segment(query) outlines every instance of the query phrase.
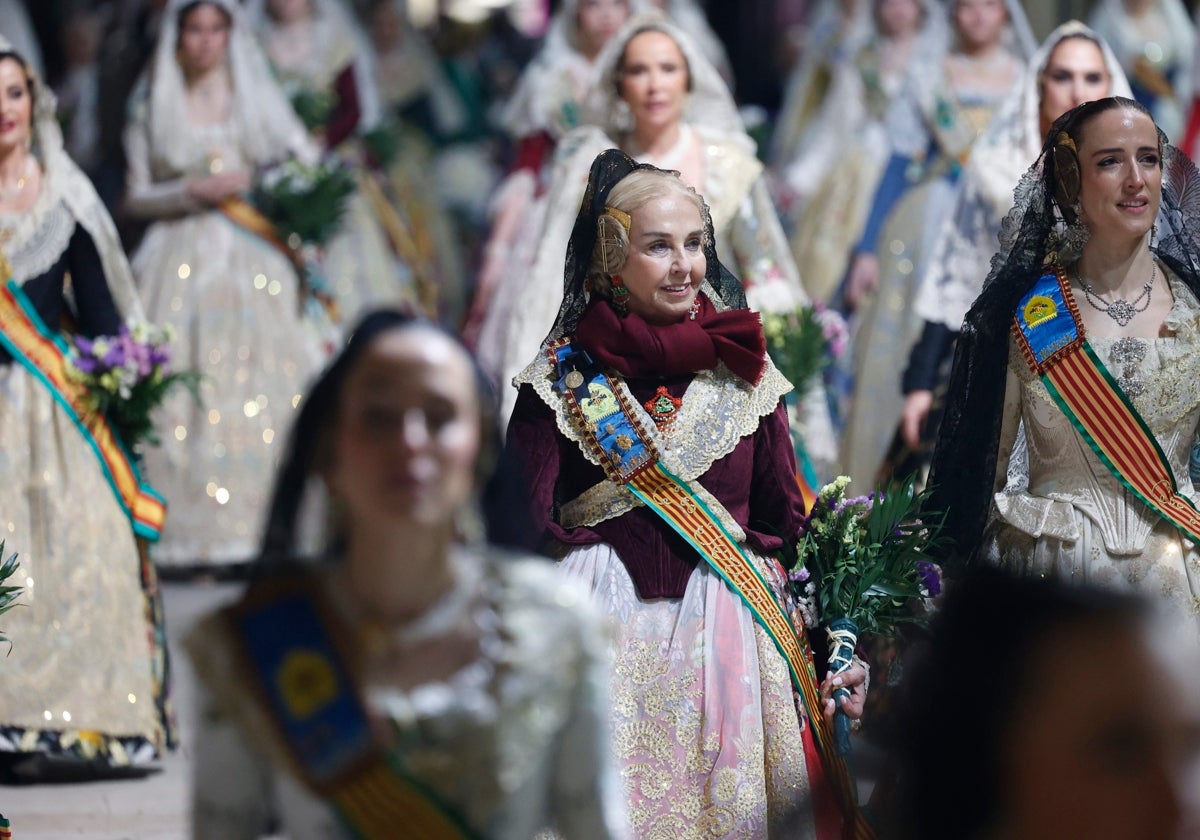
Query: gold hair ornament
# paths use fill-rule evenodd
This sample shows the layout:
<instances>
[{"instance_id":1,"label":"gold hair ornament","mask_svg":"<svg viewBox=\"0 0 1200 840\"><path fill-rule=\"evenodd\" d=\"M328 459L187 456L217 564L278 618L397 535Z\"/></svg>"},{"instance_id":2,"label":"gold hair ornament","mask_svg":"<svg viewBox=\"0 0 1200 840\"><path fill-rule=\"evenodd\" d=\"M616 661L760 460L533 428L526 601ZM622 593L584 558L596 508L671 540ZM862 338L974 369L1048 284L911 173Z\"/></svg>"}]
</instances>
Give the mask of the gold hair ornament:
<instances>
[{"instance_id":1,"label":"gold hair ornament","mask_svg":"<svg viewBox=\"0 0 1200 840\"><path fill-rule=\"evenodd\" d=\"M1077 147L1073 139L1065 131L1058 134L1051 151L1054 163L1056 187L1055 196L1060 209L1067 224L1074 224L1077 217L1075 207L1080 194L1081 178Z\"/></svg>"},{"instance_id":2,"label":"gold hair ornament","mask_svg":"<svg viewBox=\"0 0 1200 840\"><path fill-rule=\"evenodd\" d=\"M604 214L611 216L619 222L625 230L627 235L631 232L631 228L632 220L630 214L611 206L606 205L604 208Z\"/></svg>"}]
</instances>

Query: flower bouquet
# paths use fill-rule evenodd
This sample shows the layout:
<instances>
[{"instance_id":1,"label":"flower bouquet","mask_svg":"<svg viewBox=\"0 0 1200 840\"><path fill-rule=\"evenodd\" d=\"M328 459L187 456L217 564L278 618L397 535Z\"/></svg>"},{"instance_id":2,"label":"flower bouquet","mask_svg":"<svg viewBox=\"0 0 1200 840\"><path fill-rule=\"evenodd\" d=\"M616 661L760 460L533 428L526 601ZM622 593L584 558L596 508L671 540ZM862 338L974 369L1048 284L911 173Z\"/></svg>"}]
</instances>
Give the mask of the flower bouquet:
<instances>
[{"instance_id":1,"label":"flower bouquet","mask_svg":"<svg viewBox=\"0 0 1200 840\"><path fill-rule=\"evenodd\" d=\"M925 552L943 543L940 515L924 512L925 522L916 516L929 491L915 492L915 477L908 478L893 489L847 499L845 491L851 480L843 475L820 490L808 518L806 533L797 545L797 559L789 575L802 602L808 598L815 600L813 623L825 626L830 645L829 672L834 675L849 668L860 632L894 637L903 623L924 623L926 612L920 607L940 591L940 573L937 566L925 558ZM835 749L839 755L849 751L849 719L840 708L840 696L850 696L846 688L834 692L839 705L835 714Z\"/></svg>"},{"instance_id":2,"label":"flower bouquet","mask_svg":"<svg viewBox=\"0 0 1200 840\"><path fill-rule=\"evenodd\" d=\"M796 393L803 393L813 377L821 374L829 363L841 355L847 343L847 329L842 316L818 302L803 305L789 312L761 314L768 352L775 365L793 385Z\"/></svg>"},{"instance_id":3,"label":"flower bouquet","mask_svg":"<svg viewBox=\"0 0 1200 840\"><path fill-rule=\"evenodd\" d=\"M171 330L169 326L158 328L141 322L121 327L117 336L90 338L76 336L71 339L71 351L67 358L67 376L84 385L95 412L105 416L118 438L135 459L139 459L142 444L158 445L160 441L154 429L152 414L176 386L183 386L199 401L198 386L202 375L195 371L170 371L170 350Z\"/></svg>"},{"instance_id":4,"label":"flower bouquet","mask_svg":"<svg viewBox=\"0 0 1200 840\"><path fill-rule=\"evenodd\" d=\"M2 558L5 548L5 542L0 540L0 582L0 614L6 613L14 607L22 589L21 585L13 585L6 583L17 574L19 566L15 552L6 559ZM0 642L9 642L9 639L0 632Z\"/></svg>"},{"instance_id":5,"label":"flower bouquet","mask_svg":"<svg viewBox=\"0 0 1200 840\"><path fill-rule=\"evenodd\" d=\"M293 109L308 132L323 130L333 115L336 104L336 98L333 92L316 90L305 87L299 87L290 92L290 99Z\"/></svg>"},{"instance_id":6,"label":"flower bouquet","mask_svg":"<svg viewBox=\"0 0 1200 840\"><path fill-rule=\"evenodd\" d=\"M297 250L304 244L324 245L337 231L341 225L347 199L355 189L354 175L346 165L335 157L327 157L315 164L307 164L294 158L266 169L256 183L251 201L273 224L289 247Z\"/></svg>"}]
</instances>

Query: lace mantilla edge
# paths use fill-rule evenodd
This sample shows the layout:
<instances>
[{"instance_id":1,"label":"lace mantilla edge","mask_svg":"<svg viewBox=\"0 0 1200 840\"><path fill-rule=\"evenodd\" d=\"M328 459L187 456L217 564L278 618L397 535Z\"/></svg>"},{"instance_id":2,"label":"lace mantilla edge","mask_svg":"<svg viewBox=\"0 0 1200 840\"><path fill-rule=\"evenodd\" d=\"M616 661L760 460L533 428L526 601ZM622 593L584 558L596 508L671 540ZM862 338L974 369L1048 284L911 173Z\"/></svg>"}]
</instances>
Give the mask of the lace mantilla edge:
<instances>
[{"instance_id":1,"label":"lace mantilla edge","mask_svg":"<svg viewBox=\"0 0 1200 840\"><path fill-rule=\"evenodd\" d=\"M783 395L792 390L792 385L769 360L759 386L750 386L720 363L714 370L698 372L685 393L680 413L670 433L658 432L647 414L642 419L655 436L664 466L688 482L708 504L717 501L695 481L734 449L740 440L757 430L762 418L774 411ZM629 490L604 480L564 506L562 526L567 527L585 527L614 518L642 504ZM588 462L601 466L585 445L582 431L576 427L553 389L553 367L541 356L513 379L515 385L529 384L547 406L554 410L558 431L578 446ZM730 518L722 522L738 540L744 538L744 531ZM632 398L623 379L618 377L613 380L642 412L639 401Z\"/></svg>"}]
</instances>

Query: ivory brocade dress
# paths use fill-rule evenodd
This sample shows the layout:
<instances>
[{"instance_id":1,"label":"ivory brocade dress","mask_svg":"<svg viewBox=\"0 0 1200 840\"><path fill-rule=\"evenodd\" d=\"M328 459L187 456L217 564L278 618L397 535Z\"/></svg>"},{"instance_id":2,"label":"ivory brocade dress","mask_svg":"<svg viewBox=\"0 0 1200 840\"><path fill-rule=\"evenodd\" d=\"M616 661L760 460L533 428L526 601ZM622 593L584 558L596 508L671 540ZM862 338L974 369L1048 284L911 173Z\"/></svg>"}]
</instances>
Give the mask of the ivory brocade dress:
<instances>
[{"instance_id":1,"label":"ivory brocade dress","mask_svg":"<svg viewBox=\"0 0 1200 840\"><path fill-rule=\"evenodd\" d=\"M0 643L0 753L40 753L59 758L98 759L116 766L149 762L174 741L174 726L167 693L166 637L154 568L139 552L130 520L116 498L96 453L46 386L4 351L0 349L0 539L5 540L5 556L16 552L21 568L12 583L22 587L16 607L0 618L0 627L10 643ZM81 172L49 170L44 175L41 194L29 212L0 218L4 252L13 276L46 324L55 329L67 317L80 335L116 335L122 323L95 241L62 199L63 190L90 190Z\"/></svg>"},{"instance_id":2,"label":"ivory brocade dress","mask_svg":"<svg viewBox=\"0 0 1200 840\"><path fill-rule=\"evenodd\" d=\"M462 551L456 558L460 583L407 630L416 655L459 634L463 618L480 630L479 654L447 678L423 681L405 690L368 675L361 691L368 710L394 725L394 758L477 836L502 840L529 840L550 827L572 840L612 840L625 837L619 783L609 761L603 650L605 633L583 590L564 581L545 560L520 557L485 548ZM300 783L281 738L257 701L244 673L235 667L234 642L225 625L211 618L200 623L187 642L201 678L200 722L195 759L193 837L197 839L254 840L267 832L273 816L292 840L329 840L355 837L337 818L331 805ZM361 618L328 575L324 583L334 612L352 626ZM361 661L348 663L353 674L379 674L387 662L374 661L360 644Z\"/></svg>"},{"instance_id":3,"label":"ivory brocade dress","mask_svg":"<svg viewBox=\"0 0 1200 840\"><path fill-rule=\"evenodd\" d=\"M250 167L239 144L242 129L235 118L224 123L196 126L185 135L193 165L188 171L156 171L152 168L146 109L138 109L126 139L130 173L129 203L139 214L156 218L131 261L149 321L173 326L172 365L174 369L201 372L200 403L179 389L156 414L162 446L148 449L145 466L150 481L167 498L170 510L161 542L154 549L154 560L161 565L224 564L248 560L254 555L279 452L302 393L324 358L325 325L306 316L300 281L293 264L274 246L239 227L214 208L197 206L186 194L185 176Z\"/></svg>"},{"instance_id":4,"label":"ivory brocade dress","mask_svg":"<svg viewBox=\"0 0 1200 840\"><path fill-rule=\"evenodd\" d=\"M992 560L1027 572L1058 575L1103 586L1138 591L1176 606L1200 638L1200 555L1195 544L1133 496L1107 469L1026 364L1012 342L1000 453L1009 451L1021 419L1028 447L1028 489L1019 485L996 493L992 520L985 535L985 551ZM1108 339L1088 338L1091 345L1148 425L1169 463L1181 492L1195 503L1200 499L1189 478L1188 463L1200 419L1200 306L1187 286L1169 274L1175 304L1163 323L1169 337ZM1003 457L996 475L1006 475Z\"/></svg>"}]
</instances>

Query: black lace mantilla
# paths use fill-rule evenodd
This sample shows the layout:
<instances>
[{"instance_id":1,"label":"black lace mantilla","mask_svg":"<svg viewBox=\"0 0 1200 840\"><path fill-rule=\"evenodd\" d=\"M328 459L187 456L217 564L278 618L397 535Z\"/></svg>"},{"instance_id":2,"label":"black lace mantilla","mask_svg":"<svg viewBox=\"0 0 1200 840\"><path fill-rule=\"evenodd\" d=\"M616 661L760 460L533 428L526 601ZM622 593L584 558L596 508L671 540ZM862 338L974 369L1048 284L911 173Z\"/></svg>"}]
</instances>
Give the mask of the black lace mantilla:
<instances>
[{"instance_id":1,"label":"black lace mantilla","mask_svg":"<svg viewBox=\"0 0 1200 840\"><path fill-rule=\"evenodd\" d=\"M651 165L638 163L618 149L608 149L597 156L591 167L588 183L567 249L562 303L547 342L573 334L590 300L586 285L588 269L595 245L598 219L603 213L610 192L620 181L636 170L662 171ZM716 254L714 228L708 205L703 203L702 214L705 231L704 251L707 262L706 277L707 293L717 307L725 309L748 308L742 283L721 264Z\"/></svg>"},{"instance_id":2,"label":"black lace mantilla","mask_svg":"<svg viewBox=\"0 0 1200 840\"><path fill-rule=\"evenodd\" d=\"M1010 331L1017 304L1039 278L1051 252L1061 247L1063 219L1046 184L1053 176L1052 138L1056 138L1072 112L1068 112L1048 131L1049 140L1034 164L1023 176L1014 193L1014 205L1005 218L1000 231L1000 250L993 256L987 282L966 317L956 347L946 404L930 476L929 510L946 512L945 529L953 542L941 559L948 567L961 567L975 559L990 512L1004 402ZM1164 170L1161 206L1156 221L1158 240L1153 250L1158 258L1200 296L1200 243L1195 235L1200 227L1200 175L1192 161L1159 131ZM1060 261L1067 262L1078 254L1059 254Z\"/></svg>"}]
</instances>

